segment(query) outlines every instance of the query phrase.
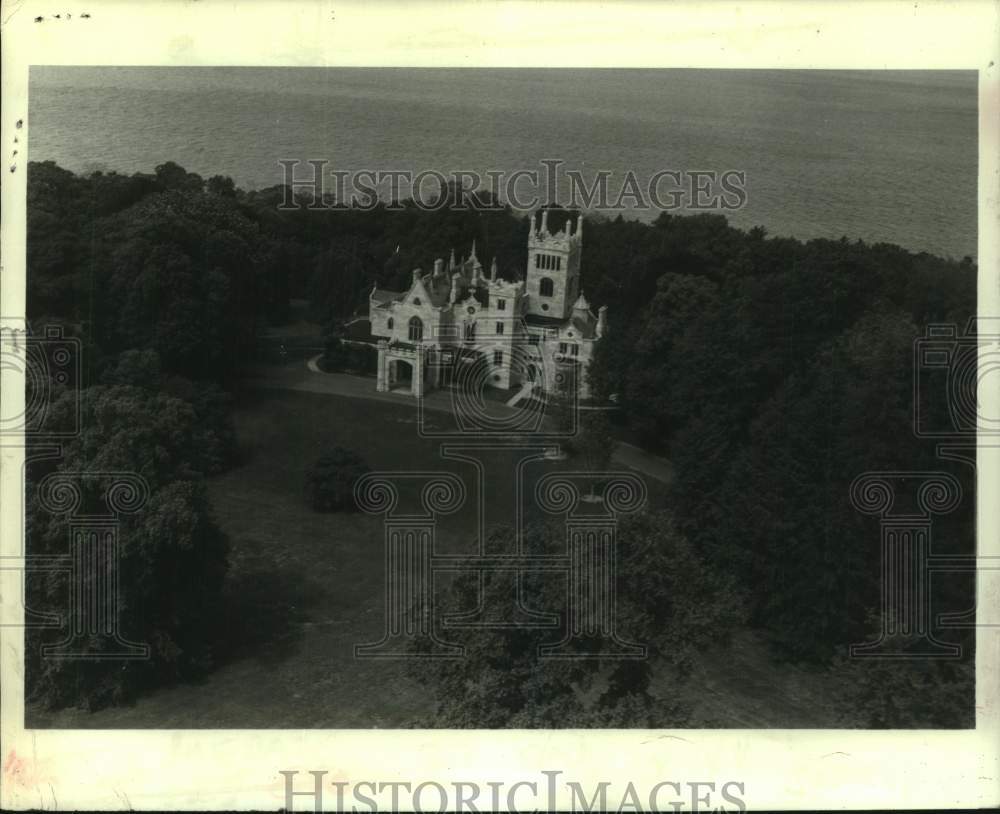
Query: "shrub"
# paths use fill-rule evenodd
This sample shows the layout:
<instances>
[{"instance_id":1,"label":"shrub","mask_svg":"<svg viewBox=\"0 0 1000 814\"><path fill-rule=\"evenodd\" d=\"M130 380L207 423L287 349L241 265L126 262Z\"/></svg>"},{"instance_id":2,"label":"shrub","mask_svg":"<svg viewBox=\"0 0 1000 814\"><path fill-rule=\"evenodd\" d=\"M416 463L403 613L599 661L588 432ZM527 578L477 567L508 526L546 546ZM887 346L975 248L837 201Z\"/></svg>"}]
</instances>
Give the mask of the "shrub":
<instances>
[{"instance_id":1,"label":"shrub","mask_svg":"<svg viewBox=\"0 0 1000 814\"><path fill-rule=\"evenodd\" d=\"M378 352L373 346L367 345L352 345L349 349L350 366L355 372L363 374L371 374L375 372Z\"/></svg>"},{"instance_id":2,"label":"shrub","mask_svg":"<svg viewBox=\"0 0 1000 814\"><path fill-rule=\"evenodd\" d=\"M339 335L332 335L327 338L324 353L321 362L322 369L329 371L339 371L344 369L348 366L349 354L349 346L345 345Z\"/></svg>"},{"instance_id":3,"label":"shrub","mask_svg":"<svg viewBox=\"0 0 1000 814\"><path fill-rule=\"evenodd\" d=\"M354 507L353 489L357 480L370 470L362 458L354 451L335 446L320 456L307 472L306 480L308 501L315 511L330 512L347 510Z\"/></svg>"}]
</instances>

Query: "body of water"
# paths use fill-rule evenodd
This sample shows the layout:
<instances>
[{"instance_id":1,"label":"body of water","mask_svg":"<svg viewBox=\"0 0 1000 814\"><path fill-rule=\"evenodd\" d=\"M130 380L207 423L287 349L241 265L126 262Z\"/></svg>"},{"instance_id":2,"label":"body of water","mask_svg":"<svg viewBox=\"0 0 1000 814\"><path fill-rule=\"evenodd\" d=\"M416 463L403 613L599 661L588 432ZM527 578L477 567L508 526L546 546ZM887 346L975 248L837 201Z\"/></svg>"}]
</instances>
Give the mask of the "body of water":
<instances>
[{"instance_id":1,"label":"body of water","mask_svg":"<svg viewBox=\"0 0 1000 814\"><path fill-rule=\"evenodd\" d=\"M951 257L976 256L977 156L977 80L975 72L766 71L676 70L35 67L31 71L28 154L31 160L52 160L73 171L151 172L156 165L170 160L204 176L229 174L243 188L261 188L284 181L279 159L327 159L331 168L354 171L364 168L439 172L540 169L539 160L556 158L590 178L602 169L613 173L610 189L630 169L643 182L659 170L736 170L746 172L747 205L727 215L737 227L765 226L770 234L886 241ZM635 211L629 217L653 218L656 211Z\"/></svg>"}]
</instances>

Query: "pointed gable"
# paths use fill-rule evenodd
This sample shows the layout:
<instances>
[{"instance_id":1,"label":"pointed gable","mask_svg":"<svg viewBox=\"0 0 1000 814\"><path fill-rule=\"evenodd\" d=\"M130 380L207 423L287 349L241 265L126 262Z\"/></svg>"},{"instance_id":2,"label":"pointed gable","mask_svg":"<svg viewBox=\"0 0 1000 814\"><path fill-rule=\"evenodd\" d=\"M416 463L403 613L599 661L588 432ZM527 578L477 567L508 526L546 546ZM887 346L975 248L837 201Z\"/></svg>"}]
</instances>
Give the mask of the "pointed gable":
<instances>
[{"instance_id":1,"label":"pointed gable","mask_svg":"<svg viewBox=\"0 0 1000 814\"><path fill-rule=\"evenodd\" d=\"M410 288L403 299L404 303L418 307L434 305L431 293L425 284L426 278L421 275L421 270L418 269L413 272L413 280Z\"/></svg>"}]
</instances>

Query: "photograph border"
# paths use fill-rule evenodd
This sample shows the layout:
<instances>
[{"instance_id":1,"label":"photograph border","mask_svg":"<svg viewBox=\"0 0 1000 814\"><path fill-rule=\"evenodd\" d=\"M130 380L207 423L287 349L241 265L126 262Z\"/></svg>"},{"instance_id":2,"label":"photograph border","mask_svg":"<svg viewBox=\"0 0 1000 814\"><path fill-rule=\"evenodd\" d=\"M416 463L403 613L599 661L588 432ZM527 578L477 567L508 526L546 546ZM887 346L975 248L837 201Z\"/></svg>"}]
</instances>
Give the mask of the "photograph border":
<instances>
[{"instance_id":1,"label":"photograph border","mask_svg":"<svg viewBox=\"0 0 1000 814\"><path fill-rule=\"evenodd\" d=\"M384 2L170 1L135 4L114 0L57 4L27 0L2 3L3 85L2 283L0 305L5 325L23 324L25 303L26 168L31 157L27 91L29 65L576 67L977 70L979 77L978 315L1000 315L1000 8L994 0L947 2L618 2ZM298 771L305 786L311 771L327 771L328 782L545 782L544 769L579 782L609 781L608 804L617 809L627 784L647 789L663 782L744 783L743 798L749 810L989 807L1000 802L1000 629L977 628L975 730L439 730L25 730L21 577L16 568L23 559L23 448L16 437L0 438L0 616L0 765L4 766L0 805L5 809L278 809L285 806L285 771ZM980 499L977 505L978 557L1000 557L1000 502ZM980 496L1000 494L1000 446L978 445L977 491ZM20 414L24 400L24 375L4 368L0 385L4 416ZM1000 593L994 580L979 583L978 612L1000 617ZM1000 390L994 376L979 394L984 414L1000 415ZM295 802L302 811L313 806L304 796ZM562 788L555 807L571 802Z\"/></svg>"}]
</instances>

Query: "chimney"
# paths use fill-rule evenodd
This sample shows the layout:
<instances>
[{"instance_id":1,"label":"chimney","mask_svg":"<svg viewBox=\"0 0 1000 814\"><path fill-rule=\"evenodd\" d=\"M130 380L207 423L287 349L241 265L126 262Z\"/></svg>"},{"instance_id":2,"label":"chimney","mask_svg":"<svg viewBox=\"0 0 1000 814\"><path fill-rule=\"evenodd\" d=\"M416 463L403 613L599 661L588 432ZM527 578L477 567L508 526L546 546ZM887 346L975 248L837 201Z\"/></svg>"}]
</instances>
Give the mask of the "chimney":
<instances>
[{"instance_id":1,"label":"chimney","mask_svg":"<svg viewBox=\"0 0 1000 814\"><path fill-rule=\"evenodd\" d=\"M454 269L455 265L455 259L454 248L452 248L448 265L448 269L450 270Z\"/></svg>"},{"instance_id":2,"label":"chimney","mask_svg":"<svg viewBox=\"0 0 1000 814\"><path fill-rule=\"evenodd\" d=\"M443 267L444 263L443 259L438 258L434 262L434 276L439 277L443 272Z\"/></svg>"},{"instance_id":3,"label":"chimney","mask_svg":"<svg viewBox=\"0 0 1000 814\"><path fill-rule=\"evenodd\" d=\"M576 229L576 235L579 239L582 237L583 225L583 213L581 212L578 216L577 220Z\"/></svg>"},{"instance_id":4,"label":"chimney","mask_svg":"<svg viewBox=\"0 0 1000 814\"><path fill-rule=\"evenodd\" d=\"M607 305L599 307L598 312L598 318L595 330L596 337L599 338L603 337L607 329L606 315L607 309Z\"/></svg>"},{"instance_id":5,"label":"chimney","mask_svg":"<svg viewBox=\"0 0 1000 814\"><path fill-rule=\"evenodd\" d=\"M412 275L412 282L415 284L419 282L421 278L422 274L422 269L418 268L413 270Z\"/></svg>"},{"instance_id":6,"label":"chimney","mask_svg":"<svg viewBox=\"0 0 1000 814\"><path fill-rule=\"evenodd\" d=\"M450 303L454 304L460 294L460 287L462 279L462 275L457 272L452 274L451 279L451 286L449 298Z\"/></svg>"}]
</instances>

